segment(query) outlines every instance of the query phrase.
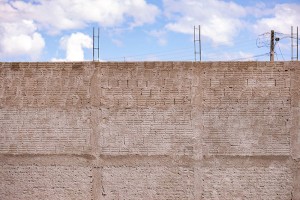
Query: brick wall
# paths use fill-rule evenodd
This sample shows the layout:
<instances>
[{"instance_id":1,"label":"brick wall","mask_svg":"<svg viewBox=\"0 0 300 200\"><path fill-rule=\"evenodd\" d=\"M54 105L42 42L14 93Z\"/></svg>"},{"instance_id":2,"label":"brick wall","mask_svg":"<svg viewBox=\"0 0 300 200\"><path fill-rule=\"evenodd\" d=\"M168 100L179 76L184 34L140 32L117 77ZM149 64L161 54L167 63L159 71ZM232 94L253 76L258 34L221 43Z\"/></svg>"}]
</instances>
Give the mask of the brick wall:
<instances>
[{"instance_id":1,"label":"brick wall","mask_svg":"<svg viewBox=\"0 0 300 200\"><path fill-rule=\"evenodd\" d=\"M0 63L0 199L196 199L272 199L300 200L300 62L206 62L202 63L182 62L99 63L84 62L82 63Z\"/></svg>"}]
</instances>

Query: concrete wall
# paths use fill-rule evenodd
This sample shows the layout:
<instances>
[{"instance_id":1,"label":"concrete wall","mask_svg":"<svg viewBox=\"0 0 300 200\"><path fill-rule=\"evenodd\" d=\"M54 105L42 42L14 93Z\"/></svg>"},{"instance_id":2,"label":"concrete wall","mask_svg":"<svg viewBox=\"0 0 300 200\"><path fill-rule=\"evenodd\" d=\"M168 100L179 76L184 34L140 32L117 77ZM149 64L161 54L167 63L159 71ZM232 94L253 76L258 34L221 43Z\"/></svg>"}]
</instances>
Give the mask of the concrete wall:
<instances>
[{"instance_id":1,"label":"concrete wall","mask_svg":"<svg viewBox=\"0 0 300 200\"><path fill-rule=\"evenodd\" d=\"M0 63L0 200L23 199L156 199L261 199L300 200L300 62L219 62L197 63L170 62L122 63Z\"/></svg>"}]
</instances>

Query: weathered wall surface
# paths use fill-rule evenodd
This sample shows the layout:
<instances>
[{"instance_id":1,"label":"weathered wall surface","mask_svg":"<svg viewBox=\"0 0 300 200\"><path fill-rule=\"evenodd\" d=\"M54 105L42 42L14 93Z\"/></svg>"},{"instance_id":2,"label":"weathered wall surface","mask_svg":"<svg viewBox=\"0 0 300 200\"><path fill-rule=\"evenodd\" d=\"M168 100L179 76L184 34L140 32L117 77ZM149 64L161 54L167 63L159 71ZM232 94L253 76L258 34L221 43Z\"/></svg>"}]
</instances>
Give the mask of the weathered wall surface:
<instances>
[{"instance_id":1,"label":"weathered wall surface","mask_svg":"<svg viewBox=\"0 0 300 200\"><path fill-rule=\"evenodd\" d=\"M83 63L0 63L0 199L148 199L261 199L300 200L300 62L221 62L195 63L173 62L117 63L101 63L85 62Z\"/></svg>"}]
</instances>

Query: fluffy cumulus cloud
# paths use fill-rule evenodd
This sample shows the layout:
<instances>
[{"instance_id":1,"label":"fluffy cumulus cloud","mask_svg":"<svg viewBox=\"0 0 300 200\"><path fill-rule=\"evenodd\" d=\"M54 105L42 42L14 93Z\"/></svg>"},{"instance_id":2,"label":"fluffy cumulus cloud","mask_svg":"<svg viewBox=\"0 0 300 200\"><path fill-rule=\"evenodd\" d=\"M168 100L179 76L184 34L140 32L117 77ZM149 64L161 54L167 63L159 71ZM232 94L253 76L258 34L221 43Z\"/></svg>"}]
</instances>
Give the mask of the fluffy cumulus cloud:
<instances>
[{"instance_id":1,"label":"fluffy cumulus cloud","mask_svg":"<svg viewBox=\"0 0 300 200\"><path fill-rule=\"evenodd\" d=\"M64 59L51 59L54 61L62 60L67 61L83 61L84 59L84 48L91 49L92 47L92 39L91 37L80 32L75 32L77 33L72 33L70 36L66 36L61 38L60 43L61 48L65 50L66 52L66 58Z\"/></svg>"},{"instance_id":2,"label":"fluffy cumulus cloud","mask_svg":"<svg viewBox=\"0 0 300 200\"><path fill-rule=\"evenodd\" d=\"M282 32L288 34L290 33L291 27L291 26L295 26L300 25L300 5L298 4L277 4L267 16L262 16L262 18L258 19L256 23L256 24L253 25L255 32L259 34L259 33L268 32L272 29L278 32Z\"/></svg>"},{"instance_id":3,"label":"fluffy cumulus cloud","mask_svg":"<svg viewBox=\"0 0 300 200\"><path fill-rule=\"evenodd\" d=\"M182 0L164 0L165 14L170 20L171 22L166 25L166 28L172 31L189 34L193 34L193 25L201 25L201 32L202 36L208 38L215 44L230 44L233 40L234 37L244 25L242 19L246 14L246 9L239 5L233 2L228 2L216 0L188 0L190 1Z\"/></svg>"},{"instance_id":4,"label":"fluffy cumulus cloud","mask_svg":"<svg viewBox=\"0 0 300 200\"><path fill-rule=\"evenodd\" d=\"M12 1L8 0L0 0L0 57L6 57L12 55L28 55L33 58L37 58L45 46L45 42L41 33L54 35L63 33L66 30L72 30L77 31L90 25L95 23L102 27L118 27L125 26L131 28L149 23L153 23L159 13L159 9L155 6L146 2L145 0L50 0L38 0L24 1L16 0ZM86 37L76 33L68 39L70 47L72 40L79 52L77 56L73 57L74 53L70 48L66 47L67 52L67 59L79 59L83 58L81 49L90 47L84 45L89 44Z\"/></svg>"},{"instance_id":5,"label":"fluffy cumulus cloud","mask_svg":"<svg viewBox=\"0 0 300 200\"><path fill-rule=\"evenodd\" d=\"M269 4L260 3L250 6L243 6L232 1L210 0L209 1L205 0L164 0L164 13L170 21L166 25L166 29L176 32L187 34L193 34L193 26L201 25L201 31L202 37L208 38L215 44L233 44L235 36L237 36L242 29L248 29L249 33L259 34L270 31L272 29L278 32L290 33L290 27L300 25L300 4L277 4L273 7L266 6Z\"/></svg>"},{"instance_id":6,"label":"fluffy cumulus cloud","mask_svg":"<svg viewBox=\"0 0 300 200\"><path fill-rule=\"evenodd\" d=\"M70 35L62 38L61 44L66 52L66 56L65 60L84 60L84 50L91 48L92 41L90 37L78 31L93 25L116 30L131 30L135 27L147 24L155 23L158 16L164 16L164 19L158 23L154 24L152 32L145 29L147 35L158 39L158 45L168 45L168 41L169 31L174 32L193 35L193 26L201 25L202 40L211 41L213 45L231 45L242 30L247 30L251 34L259 34L270 31L272 28L277 32L281 32L289 34L291 26L296 26L300 24L300 7L299 3L289 4L270 4L266 1L254 1L261 3L238 4L242 1L232 0L162 0L164 6L160 8L146 0L33 0L0 0L0 58L14 57L19 55L23 57L28 56L37 61L39 56L43 52L49 51L49 49L44 50L45 46L45 39L60 37L66 34ZM122 41L116 40L111 41L118 46L123 46ZM238 52L237 55L244 56Z\"/></svg>"},{"instance_id":7,"label":"fluffy cumulus cloud","mask_svg":"<svg viewBox=\"0 0 300 200\"><path fill-rule=\"evenodd\" d=\"M158 42L159 45L164 46L167 44L167 39L166 34L167 34L165 30L153 30L148 33L148 34L153 37L157 38Z\"/></svg>"},{"instance_id":8,"label":"fluffy cumulus cloud","mask_svg":"<svg viewBox=\"0 0 300 200\"><path fill-rule=\"evenodd\" d=\"M10 57L14 57L24 55L30 55L31 59L36 60L41 53L45 45L45 42L41 34L37 32L37 28L33 22L28 20L22 20L18 22L12 22L10 23L6 22L0 23L0 58Z\"/></svg>"},{"instance_id":9,"label":"fluffy cumulus cloud","mask_svg":"<svg viewBox=\"0 0 300 200\"><path fill-rule=\"evenodd\" d=\"M90 23L97 23L101 26L106 27L110 27L122 25L124 23L131 27L139 26L148 23L153 23L156 17L159 13L159 10L155 5L149 4L144 0L66 0L54 0L50 1L44 0L36 0L27 2L23 1L15 1L11 3L14 9L18 11L23 18L29 18L34 20L42 27L46 29L51 33L55 34L63 30L76 29L85 27Z\"/></svg>"}]
</instances>

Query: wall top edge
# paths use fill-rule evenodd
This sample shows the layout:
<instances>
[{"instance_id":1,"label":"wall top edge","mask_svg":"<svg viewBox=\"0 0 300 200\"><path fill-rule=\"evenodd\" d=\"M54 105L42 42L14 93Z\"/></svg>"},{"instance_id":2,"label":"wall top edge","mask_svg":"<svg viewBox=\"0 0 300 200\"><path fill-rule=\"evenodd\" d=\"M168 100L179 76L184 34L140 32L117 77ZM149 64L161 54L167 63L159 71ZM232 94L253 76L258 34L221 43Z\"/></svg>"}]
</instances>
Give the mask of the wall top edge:
<instances>
[{"instance_id":1,"label":"wall top edge","mask_svg":"<svg viewBox=\"0 0 300 200\"><path fill-rule=\"evenodd\" d=\"M193 63L197 64L206 63L271 63L269 64L276 63L299 63L300 61L276 61L272 62L268 61L200 61L175 61L128 61L124 62L120 61L121 62L115 61L99 61L101 62L95 61L72 61L66 62L68 61L49 62L1 62L0 60L0 64L97 64L114 63L118 63L122 64L131 63Z\"/></svg>"}]
</instances>

